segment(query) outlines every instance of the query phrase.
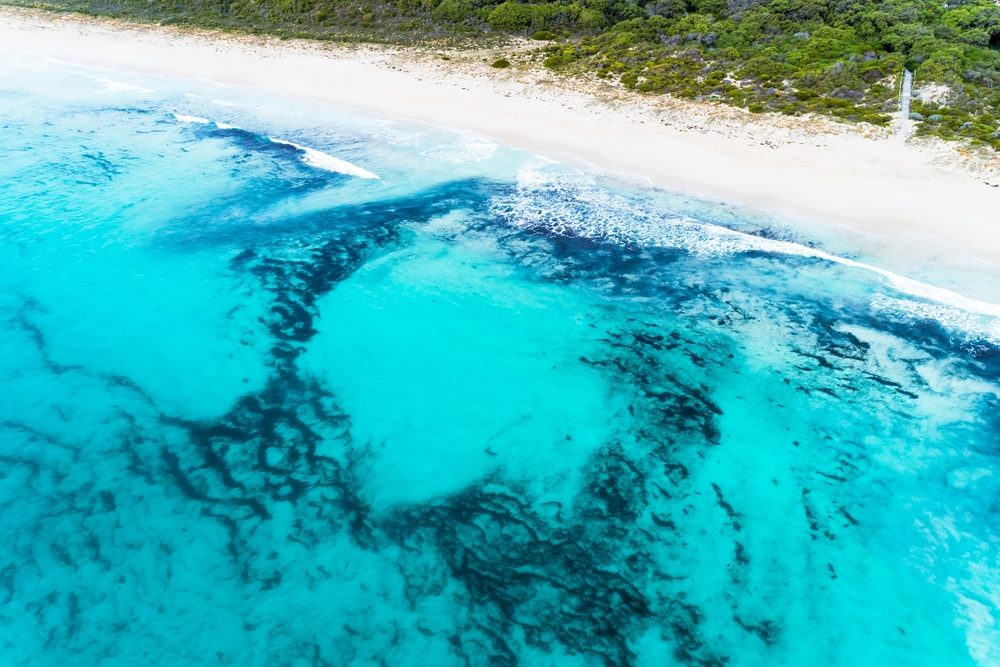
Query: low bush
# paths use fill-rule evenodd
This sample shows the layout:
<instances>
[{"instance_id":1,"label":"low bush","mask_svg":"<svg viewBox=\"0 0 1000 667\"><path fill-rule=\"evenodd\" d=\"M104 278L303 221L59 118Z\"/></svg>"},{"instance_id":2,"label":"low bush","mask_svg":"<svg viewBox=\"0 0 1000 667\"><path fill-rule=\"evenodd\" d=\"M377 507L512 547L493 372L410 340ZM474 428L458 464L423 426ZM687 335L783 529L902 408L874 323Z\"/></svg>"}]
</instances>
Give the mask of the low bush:
<instances>
[{"instance_id":1,"label":"low bush","mask_svg":"<svg viewBox=\"0 0 1000 667\"><path fill-rule=\"evenodd\" d=\"M533 16L531 6L516 2L507 1L497 6L489 13L487 20L493 29L514 32L522 31L531 25Z\"/></svg>"}]
</instances>

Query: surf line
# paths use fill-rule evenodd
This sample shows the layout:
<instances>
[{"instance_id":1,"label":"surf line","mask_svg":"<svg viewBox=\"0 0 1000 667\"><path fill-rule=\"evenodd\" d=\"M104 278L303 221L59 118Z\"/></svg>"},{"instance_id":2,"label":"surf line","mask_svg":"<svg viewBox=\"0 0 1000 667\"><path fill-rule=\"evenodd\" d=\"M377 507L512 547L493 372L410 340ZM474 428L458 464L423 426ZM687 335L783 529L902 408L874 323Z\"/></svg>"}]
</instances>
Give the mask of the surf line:
<instances>
[{"instance_id":1,"label":"surf line","mask_svg":"<svg viewBox=\"0 0 1000 667\"><path fill-rule=\"evenodd\" d=\"M266 140L272 143L291 147L302 153L301 161L315 168L365 179L381 180L379 176L372 172L359 166L331 155L322 151L287 140L274 137L266 136ZM220 130L233 129L242 129L234 126L197 116L181 114L174 112L173 117L180 122L207 125L213 125Z\"/></svg>"}]
</instances>

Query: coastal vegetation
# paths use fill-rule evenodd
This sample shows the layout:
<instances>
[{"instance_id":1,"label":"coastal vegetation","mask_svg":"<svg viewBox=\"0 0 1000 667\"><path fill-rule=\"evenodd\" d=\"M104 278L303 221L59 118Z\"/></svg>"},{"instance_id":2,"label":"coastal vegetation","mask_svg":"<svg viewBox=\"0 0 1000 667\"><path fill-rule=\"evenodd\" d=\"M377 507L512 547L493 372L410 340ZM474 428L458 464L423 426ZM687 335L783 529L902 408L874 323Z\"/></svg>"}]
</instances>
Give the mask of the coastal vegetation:
<instances>
[{"instance_id":1,"label":"coastal vegetation","mask_svg":"<svg viewBox=\"0 0 1000 667\"><path fill-rule=\"evenodd\" d=\"M538 47L528 52L497 54L495 68L536 60L557 73L597 76L643 93L667 93L692 100L716 100L755 112L814 113L883 125L890 123L904 67L914 71L917 90L912 109L918 133L962 139L1000 149L1000 6L992 0L565 0L535 3L487 0L47 0L42 3L20 3L44 8L291 36L407 42L451 39L480 40L504 35L537 39Z\"/></svg>"}]
</instances>

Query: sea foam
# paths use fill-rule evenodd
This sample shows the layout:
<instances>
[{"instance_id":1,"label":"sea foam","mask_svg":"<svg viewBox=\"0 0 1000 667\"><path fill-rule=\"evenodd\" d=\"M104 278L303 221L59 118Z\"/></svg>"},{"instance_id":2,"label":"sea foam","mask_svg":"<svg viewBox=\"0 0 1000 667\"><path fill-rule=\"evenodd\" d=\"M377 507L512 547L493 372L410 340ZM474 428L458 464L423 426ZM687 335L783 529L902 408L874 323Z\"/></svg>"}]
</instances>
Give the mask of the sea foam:
<instances>
[{"instance_id":1,"label":"sea foam","mask_svg":"<svg viewBox=\"0 0 1000 667\"><path fill-rule=\"evenodd\" d=\"M316 149L298 144L288 140L267 136L263 138L272 143L291 147L301 152L303 162L317 169L348 175L364 179L379 179L378 175L359 166ZM211 120L207 118L173 112L174 119L180 122L207 125L213 125L220 130L235 129L242 129L235 126Z\"/></svg>"},{"instance_id":2,"label":"sea foam","mask_svg":"<svg viewBox=\"0 0 1000 667\"><path fill-rule=\"evenodd\" d=\"M102 91L106 93L115 92L151 92L151 89L140 86L102 77L92 77L94 81L101 85Z\"/></svg>"},{"instance_id":3,"label":"sea foam","mask_svg":"<svg viewBox=\"0 0 1000 667\"><path fill-rule=\"evenodd\" d=\"M175 119L180 122L188 123L203 124L207 125L213 123L209 119L192 115L180 114L176 112L172 114Z\"/></svg>"},{"instance_id":4,"label":"sea foam","mask_svg":"<svg viewBox=\"0 0 1000 667\"><path fill-rule=\"evenodd\" d=\"M698 256L710 257L755 252L815 259L875 274L894 290L920 301L876 299L872 307L908 312L911 316L935 320L944 325L995 342L1000 340L1000 305L975 299L866 263L793 242L762 237L695 219L689 216L658 211L600 187L582 173L551 168L548 162L535 161L527 164L519 171L514 193L493 201L492 211L510 223L521 227L630 245L681 249Z\"/></svg>"},{"instance_id":5,"label":"sea foam","mask_svg":"<svg viewBox=\"0 0 1000 667\"><path fill-rule=\"evenodd\" d=\"M303 162L320 169L354 176L365 179L380 179L377 175L370 171L321 151L286 140L272 137L267 137L271 142L293 147L303 152Z\"/></svg>"}]
</instances>

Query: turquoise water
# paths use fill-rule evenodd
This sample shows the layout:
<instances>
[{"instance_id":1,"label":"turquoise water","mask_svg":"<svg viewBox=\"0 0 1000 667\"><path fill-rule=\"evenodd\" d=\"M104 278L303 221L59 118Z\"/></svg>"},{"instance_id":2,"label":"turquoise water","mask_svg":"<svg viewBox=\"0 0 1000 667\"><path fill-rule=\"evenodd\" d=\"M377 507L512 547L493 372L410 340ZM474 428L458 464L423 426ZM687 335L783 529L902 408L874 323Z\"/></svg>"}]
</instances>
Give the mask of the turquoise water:
<instances>
[{"instance_id":1,"label":"turquoise water","mask_svg":"<svg viewBox=\"0 0 1000 667\"><path fill-rule=\"evenodd\" d=\"M148 78L8 57L0 70L0 540L0 663L7 665L1000 665L1000 481L994 473L1000 448L1000 330L988 309L831 255L774 223L675 195L630 188L479 139L373 119L201 82Z\"/></svg>"}]
</instances>

